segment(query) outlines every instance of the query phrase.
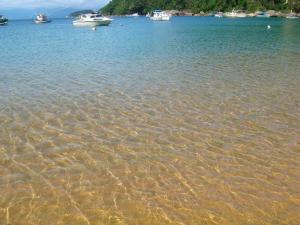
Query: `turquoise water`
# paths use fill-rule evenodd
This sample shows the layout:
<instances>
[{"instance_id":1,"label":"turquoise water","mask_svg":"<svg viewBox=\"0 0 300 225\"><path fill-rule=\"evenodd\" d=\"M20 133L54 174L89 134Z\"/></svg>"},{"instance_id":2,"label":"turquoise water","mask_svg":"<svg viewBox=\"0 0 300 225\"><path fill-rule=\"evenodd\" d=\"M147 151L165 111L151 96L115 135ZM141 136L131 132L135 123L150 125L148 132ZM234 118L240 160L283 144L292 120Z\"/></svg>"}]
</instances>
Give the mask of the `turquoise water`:
<instances>
[{"instance_id":1,"label":"turquoise water","mask_svg":"<svg viewBox=\"0 0 300 225\"><path fill-rule=\"evenodd\" d=\"M53 23L42 26L38 26L29 21L12 21L7 27L1 27L1 50L0 55L1 81L1 96L8 94L6 88L17 90L15 94L37 95L40 91L50 93L45 89L35 88L31 85L51 85L54 89L57 85L66 91L73 90L68 94L77 94L84 89L77 88L73 81L82 79L86 81L102 83L104 78L107 86L124 82L128 85L135 85L137 79L154 79L161 83L171 76L176 76L174 82L180 83L187 73L195 68L195 74L198 73L205 77L210 72L216 73L221 72L232 75L233 70L241 70L246 75L260 69L274 71L289 70L289 65L294 66L299 63L299 39L300 35L299 26L299 21L290 21L282 19L228 19L185 17L187 18L175 18L170 22L156 23L143 18L137 19L127 18L116 18L113 24L108 27L101 27L95 33L88 29L79 29L72 26L70 20L54 20ZM271 31L266 29L267 25L272 25ZM270 79L277 74L269 74ZM32 84L33 80L38 83Z\"/></svg>"},{"instance_id":2,"label":"turquoise water","mask_svg":"<svg viewBox=\"0 0 300 225\"><path fill-rule=\"evenodd\" d=\"M300 21L275 18L224 19L209 17L174 17L170 22L154 22L144 18L116 18L109 27L99 27L95 32L88 28L75 28L70 20L54 20L50 24L37 25L30 21L10 21L8 26L0 27L1 46L0 53L0 224L223 224L300 224L298 211L300 198L299 194L300 146Z\"/></svg>"}]
</instances>

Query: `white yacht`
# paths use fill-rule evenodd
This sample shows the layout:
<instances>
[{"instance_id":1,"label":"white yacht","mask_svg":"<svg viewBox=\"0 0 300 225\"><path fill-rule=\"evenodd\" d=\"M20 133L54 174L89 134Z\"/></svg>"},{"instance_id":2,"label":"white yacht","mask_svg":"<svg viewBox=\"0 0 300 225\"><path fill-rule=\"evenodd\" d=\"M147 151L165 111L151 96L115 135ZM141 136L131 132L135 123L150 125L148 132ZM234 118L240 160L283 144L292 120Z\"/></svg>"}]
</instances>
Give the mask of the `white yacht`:
<instances>
[{"instance_id":1,"label":"white yacht","mask_svg":"<svg viewBox=\"0 0 300 225\"><path fill-rule=\"evenodd\" d=\"M8 19L1 15L0 16L0 25L6 25L8 21Z\"/></svg>"},{"instance_id":2,"label":"white yacht","mask_svg":"<svg viewBox=\"0 0 300 225\"><path fill-rule=\"evenodd\" d=\"M234 10L236 9L233 9L232 12L225 12L224 15L226 17L235 18L237 14L238 13Z\"/></svg>"},{"instance_id":3,"label":"white yacht","mask_svg":"<svg viewBox=\"0 0 300 225\"><path fill-rule=\"evenodd\" d=\"M150 17L151 20L158 21L167 21L171 19L171 15L165 12L165 11L160 10L156 10L154 11L153 11Z\"/></svg>"},{"instance_id":4,"label":"white yacht","mask_svg":"<svg viewBox=\"0 0 300 225\"><path fill-rule=\"evenodd\" d=\"M96 13L91 13L93 14L83 14L81 15L73 21L73 25L78 26L93 26L91 27L100 26L108 26L112 21L112 19L105 17L100 14Z\"/></svg>"},{"instance_id":5,"label":"white yacht","mask_svg":"<svg viewBox=\"0 0 300 225\"><path fill-rule=\"evenodd\" d=\"M44 23L48 23L52 21L48 20L47 16L42 14L38 14L40 15L37 15L36 19L33 21L38 24Z\"/></svg>"},{"instance_id":6,"label":"white yacht","mask_svg":"<svg viewBox=\"0 0 300 225\"><path fill-rule=\"evenodd\" d=\"M226 17L233 18L243 18L247 17L247 14L245 12L241 11L237 11L234 9L233 8L232 12L228 12L224 13L225 18Z\"/></svg>"}]
</instances>

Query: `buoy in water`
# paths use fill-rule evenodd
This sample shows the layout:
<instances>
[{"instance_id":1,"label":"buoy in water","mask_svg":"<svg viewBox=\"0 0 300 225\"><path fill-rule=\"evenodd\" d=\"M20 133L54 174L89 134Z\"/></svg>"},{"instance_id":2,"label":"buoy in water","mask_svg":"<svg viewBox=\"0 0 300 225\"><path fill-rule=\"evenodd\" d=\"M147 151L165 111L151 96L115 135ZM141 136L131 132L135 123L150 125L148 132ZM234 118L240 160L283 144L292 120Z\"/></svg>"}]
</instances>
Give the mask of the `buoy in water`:
<instances>
[{"instance_id":1,"label":"buoy in water","mask_svg":"<svg viewBox=\"0 0 300 225\"><path fill-rule=\"evenodd\" d=\"M96 31L96 27L92 27L92 30L95 31Z\"/></svg>"},{"instance_id":2,"label":"buoy in water","mask_svg":"<svg viewBox=\"0 0 300 225\"><path fill-rule=\"evenodd\" d=\"M271 29L271 26L269 25L268 24L267 29Z\"/></svg>"}]
</instances>

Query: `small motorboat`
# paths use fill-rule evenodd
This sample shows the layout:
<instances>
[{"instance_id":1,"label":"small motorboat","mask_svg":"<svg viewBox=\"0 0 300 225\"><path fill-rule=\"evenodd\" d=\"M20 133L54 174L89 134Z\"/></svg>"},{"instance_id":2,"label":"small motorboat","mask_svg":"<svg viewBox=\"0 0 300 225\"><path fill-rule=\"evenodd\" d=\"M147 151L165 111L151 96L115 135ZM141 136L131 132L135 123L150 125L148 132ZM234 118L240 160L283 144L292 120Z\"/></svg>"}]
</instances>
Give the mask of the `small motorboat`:
<instances>
[{"instance_id":1,"label":"small motorboat","mask_svg":"<svg viewBox=\"0 0 300 225\"><path fill-rule=\"evenodd\" d=\"M1 15L0 16L0 25L6 25L8 23L8 19Z\"/></svg>"},{"instance_id":2,"label":"small motorboat","mask_svg":"<svg viewBox=\"0 0 300 225\"><path fill-rule=\"evenodd\" d=\"M256 14L256 17L261 18L268 18L272 16L269 14L269 13L261 11L258 11L254 14Z\"/></svg>"},{"instance_id":3,"label":"small motorboat","mask_svg":"<svg viewBox=\"0 0 300 225\"><path fill-rule=\"evenodd\" d=\"M90 14L81 14L77 19L73 21L73 25L76 26L93 26L91 27L100 26L107 26L113 21L112 19L101 15L101 14L96 13L92 13Z\"/></svg>"},{"instance_id":4,"label":"small motorboat","mask_svg":"<svg viewBox=\"0 0 300 225\"><path fill-rule=\"evenodd\" d=\"M214 16L214 17L221 18L223 17L223 12L217 12Z\"/></svg>"},{"instance_id":5,"label":"small motorboat","mask_svg":"<svg viewBox=\"0 0 300 225\"><path fill-rule=\"evenodd\" d=\"M156 10L154 11L153 11L150 17L151 20L156 21L169 21L171 19L171 15L169 14L164 11L160 10Z\"/></svg>"},{"instance_id":6,"label":"small motorboat","mask_svg":"<svg viewBox=\"0 0 300 225\"><path fill-rule=\"evenodd\" d=\"M36 19L33 21L37 24L40 24L49 23L52 21L47 19L49 18L45 15L41 14L40 14L38 15L37 15Z\"/></svg>"},{"instance_id":7,"label":"small motorboat","mask_svg":"<svg viewBox=\"0 0 300 225\"><path fill-rule=\"evenodd\" d=\"M231 12L225 12L224 15L226 17L233 18L237 17L237 13L234 8Z\"/></svg>"},{"instance_id":8,"label":"small motorboat","mask_svg":"<svg viewBox=\"0 0 300 225\"><path fill-rule=\"evenodd\" d=\"M137 13L134 13L126 16L130 17L137 17L141 16Z\"/></svg>"},{"instance_id":9,"label":"small motorboat","mask_svg":"<svg viewBox=\"0 0 300 225\"><path fill-rule=\"evenodd\" d=\"M247 15L244 11L238 10L237 12L234 8L232 11L233 12L228 12L224 13L224 16L230 18L243 18L247 17Z\"/></svg>"}]
</instances>

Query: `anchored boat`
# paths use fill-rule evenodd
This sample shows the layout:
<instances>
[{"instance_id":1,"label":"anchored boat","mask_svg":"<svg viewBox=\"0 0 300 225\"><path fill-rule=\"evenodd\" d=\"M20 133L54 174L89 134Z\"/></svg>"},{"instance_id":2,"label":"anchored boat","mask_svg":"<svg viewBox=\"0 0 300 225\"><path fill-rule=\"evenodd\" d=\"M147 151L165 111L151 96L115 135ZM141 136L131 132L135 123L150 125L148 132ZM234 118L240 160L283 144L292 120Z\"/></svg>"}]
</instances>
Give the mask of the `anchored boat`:
<instances>
[{"instance_id":1,"label":"anchored boat","mask_svg":"<svg viewBox=\"0 0 300 225\"><path fill-rule=\"evenodd\" d=\"M233 18L243 18L247 17L247 15L244 11L240 10L237 10L237 12L234 8L232 11L233 12L228 12L224 13L225 18L226 17Z\"/></svg>"},{"instance_id":2,"label":"anchored boat","mask_svg":"<svg viewBox=\"0 0 300 225\"><path fill-rule=\"evenodd\" d=\"M49 23L52 21L47 19L49 18L45 15L41 14L40 14L38 15L37 15L36 19L33 21L38 24Z\"/></svg>"},{"instance_id":3,"label":"anchored boat","mask_svg":"<svg viewBox=\"0 0 300 225\"><path fill-rule=\"evenodd\" d=\"M6 25L8 23L8 19L1 15L0 16L0 25Z\"/></svg>"},{"instance_id":4,"label":"anchored boat","mask_svg":"<svg viewBox=\"0 0 300 225\"><path fill-rule=\"evenodd\" d=\"M160 10L156 10L154 11L153 11L151 16L150 17L151 20L158 21L166 21L170 20L171 17L172 16L164 11Z\"/></svg>"},{"instance_id":5,"label":"anchored boat","mask_svg":"<svg viewBox=\"0 0 300 225\"><path fill-rule=\"evenodd\" d=\"M139 17L140 16L139 13L134 13L132 14L126 16L128 17Z\"/></svg>"},{"instance_id":6,"label":"anchored boat","mask_svg":"<svg viewBox=\"0 0 300 225\"><path fill-rule=\"evenodd\" d=\"M272 16L268 13L263 11L258 11L254 14L256 14L256 17L261 18L268 18Z\"/></svg>"},{"instance_id":7,"label":"anchored boat","mask_svg":"<svg viewBox=\"0 0 300 225\"><path fill-rule=\"evenodd\" d=\"M223 12L216 12L218 13L214 14L214 17L222 18L223 16Z\"/></svg>"},{"instance_id":8,"label":"anchored boat","mask_svg":"<svg viewBox=\"0 0 300 225\"><path fill-rule=\"evenodd\" d=\"M96 13L91 13L93 14L84 14L80 15L77 19L73 21L73 25L76 26L93 26L91 27L100 26L108 26L112 21L112 19L107 17L105 17L100 14Z\"/></svg>"}]
</instances>

